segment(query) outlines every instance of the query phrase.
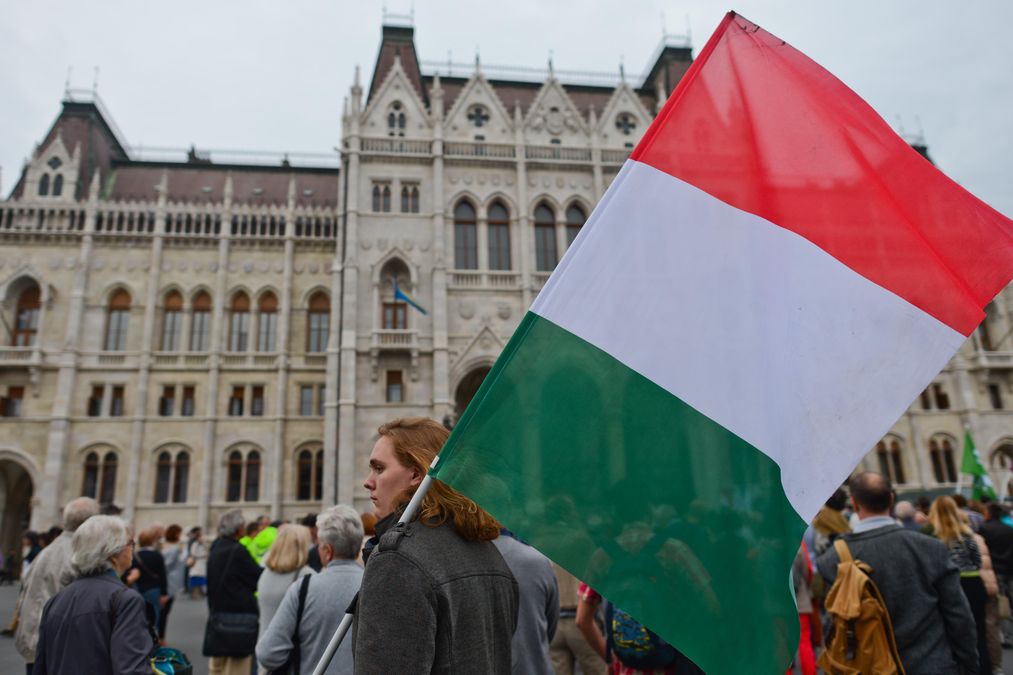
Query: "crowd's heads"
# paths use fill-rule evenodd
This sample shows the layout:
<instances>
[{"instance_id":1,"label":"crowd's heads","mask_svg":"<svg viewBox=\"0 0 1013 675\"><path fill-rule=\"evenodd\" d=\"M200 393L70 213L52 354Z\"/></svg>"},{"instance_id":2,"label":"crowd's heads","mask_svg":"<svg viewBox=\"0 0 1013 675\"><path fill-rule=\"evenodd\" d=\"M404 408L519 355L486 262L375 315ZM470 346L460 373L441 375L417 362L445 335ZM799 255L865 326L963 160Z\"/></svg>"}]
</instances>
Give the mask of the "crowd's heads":
<instances>
[{"instance_id":1,"label":"crowd's heads","mask_svg":"<svg viewBox=\"0 0 1013 675\"><path fill-rule=\"evenodd\" d=\"M99 511L99 505L94 499L87 497L79 497L69 502L65 507L63 511L63 528L68 532L73 532L77 530L80 525L93 516L98 515Z\"/></svg>"},{"instance_id":2,"label":"crowd's heads","mask_svg":"<svg viewBox=\"0 0 1013 675\"><path fill-rule=\"evenodd\" d=\"M892 503L893 495L892 487L888 478L882 474L870 471L866 471L855 475L849 483L851 495L857 506L872 514L884 514L889 512Z\"/></svg>"},{"instance_id":3,"label":"crowd's heads","mask_svg":"<svg viewBox=\"0 0 1013 675\"><path fill-rule=\"evenodd\" d=\"M954 503L955 502L956 506L962 509L968 507L968 502L965 496L959 493L955 493L950 497Z\"/></svg>"},{"instance_id":4,"label":"crowd's heads","mask_svg":"<svg viewBox=\"0 0 1013 675\"><path fill-rule=\"evenodd\" d=\"M265 556L264 565L268 568L279 573L285 573L302 568L307 563L311 541L310 530L306 526L291 524L284 524L278 530L277 536Z\"/></svg>"},{"instance_id":5,"label":"crowd's heads","mask_svg":"<svg viewBox=\"0 0 1013 675\"><path fill-rule=\"evenodd\" d=\"M913 519L917 510L910 501L900 501L896 503L894 511L896 518L902 521L907 522Z\"/></svg>"},{"instance_id":6,"label":"crowd's heads","mask_svg":"<svg viewBox=\"0 0 1013 675\"><path fill-rule=\"evenodd\" d=\"M83 522L72 535L72 554L71 563L80 575L98 574L114 567L109 560L120 553L130 544L131 535L127 525L121 518L114 516L97 515Z\"/></svg>"},{"instance_id":7,"label":"crowd's heads","mask_svg":"<svg viewBox=\"0 0 1013 675\"><path fill-rule=\"evenodd\" d=\"M433 481L420 508L420 520L437 526L451 517L459 534L466 540L492 540L499 536L499 524L473 501L439 481ZM392 443L396 459L403 466L415 470L420 475L425 475L433 459L440 451L449 436L449 431L435 420L424 418L405 418L394 420L379 427L378 434L389 439ZM405 494L406 501L412 494Z\"/></svg>"},{"instance_id":8,"label":"crowd's heads","mask_svg":"<svg viewBox=\"0 0 1013 675\"><path fill-rule=\"evenodd\" d=\"M963 536L970 536L972 532L966 521L966 517L959 509L955 500L948 496L939 496L932 504L930 508L929 519L935 535L943 541L948 543L959 539Z\"/></svg>"},{"instance_id":9,"label":"crowd's heads","mask_svg":"<svg viewBox=\"0 0 1013 675\"><path fill-rule=\"evenodd\" d=\"M182 527L177 524L171 524L165 529L164 538L167 543L173 544L179 542L182 532Z\"/></svg>"},{"instance_id":10,"label":"crowd's heads","mask_svg":"<svg viewBox=\"0 0 1013 675\"><path fill-rule=\"evenodd\" d=\"M378 520L375 514L367 511L359 515L363 526L364 536L373 536L375 533L375 526Z\"/></svg>"},{"instance_id":11,"label":"crowd's heads","mask_svg":"<svg viewBox=\"0 0 1013 675\"><path fill-rule=\"evenodd\" d=\"M843 510L847 504L847 493L842 488L838 488L826 502L826 506L834 510L839 511Z\"/></svg>"},{"instance_id":12,"label":"crowd's heads","mask_svg":"<svg viewBox=\"0 0 1013 675\"><path fill-rule=\"evenodd\" d=\"M989 520L999 520L1004 516L1004 512L1000 504L995 502L989 502L985 506Z\"/></svg>"},{"instance_id":13,"label":"crowd's heads","mask_svg":"<svg viewBox=\"0 0 1013 675\"><path fill-rule=\"evenodd\" d=\"M219 536L232 538L242 536L245 523L242 512L238 509L234 509L223 514L219 522L218 530Z\"/></svg>"},{"instance_id":14,"label":"crowd's heads","mask_svg":"<svg viewBox=\"0 0 1013 675\"><path fill-rule=\"evenodd\" d=\"M140 531L137 536L138 545L141 547L153 547L161 538L162 531L161 527L151 526Z\"/></svg>"},{"instance_id":15,"label":"crowd's heads","mask_svg":"<svg viewBox=\"0 0 1013 675\"><path fill-rule=\"evenodd\" d=\"M317 516L317 531L319 546L327 545L331 547L336 558L350 560L357 558L361 547L364 534L362 522L359 515L352 507L345 505L336 505L325 510Z\"/></svg>"}]
</instances>

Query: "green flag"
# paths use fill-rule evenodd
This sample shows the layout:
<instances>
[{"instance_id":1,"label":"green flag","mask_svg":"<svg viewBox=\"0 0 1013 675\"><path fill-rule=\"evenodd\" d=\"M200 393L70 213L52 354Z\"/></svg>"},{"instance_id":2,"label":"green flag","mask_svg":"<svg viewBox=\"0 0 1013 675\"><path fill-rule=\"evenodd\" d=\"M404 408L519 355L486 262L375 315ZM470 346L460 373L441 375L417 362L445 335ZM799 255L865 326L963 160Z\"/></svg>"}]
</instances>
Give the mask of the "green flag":
<instances>
[{"instance_id":1,"label":"green flag","mask_svg":"<svg viewBox=\"0 0 1013 675\"><path fill-rule=\"evenodd\" d=\"M965 435L964 449L961 464L961 473L973 475L972 488L972 499L980 500L982 497L997 498L996 494L986 470L981 461L980 457L968 430Z\"/></svg>"}]
</instances>

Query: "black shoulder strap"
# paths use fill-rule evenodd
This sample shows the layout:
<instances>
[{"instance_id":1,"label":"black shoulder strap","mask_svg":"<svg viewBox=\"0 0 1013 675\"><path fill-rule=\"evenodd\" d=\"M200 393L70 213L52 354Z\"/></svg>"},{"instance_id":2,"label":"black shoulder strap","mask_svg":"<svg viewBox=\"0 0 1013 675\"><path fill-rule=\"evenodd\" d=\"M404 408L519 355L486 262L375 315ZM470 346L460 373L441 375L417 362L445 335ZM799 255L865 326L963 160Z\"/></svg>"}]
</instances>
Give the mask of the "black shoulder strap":
<instances>
[{"instance_id":1,"label":"black shoulder strap","mask_svg":"<svg viewBox=\"0 0 1013 675\"><path fill-rule=\"evenodd\" d=\"M293 648L289 656L288 663L292 665L290 671L299 675L301 664L301 649L299 636L299 632L311 575L308 574L303 576L299 587L296 620L292 640L293 644Z\"/></svg>"},{"instance_id":2,"label":"black shoulder strap","mask_svg":"<svg viewBox=\"0 0 1013 675\"><path fill-rule=\"evenodd\" d=\"M220 589L228 575L228 572L234 559L237 550L241 548L245 551L245 547L244 547L236 541L236 545L230 553L222 575L222 581L218 584L216 584L216 591ZM218 592L214 593L214 597L212 597L212 592L211 585L208 583L208 598L213 601L216 606L218 604L217 600Z\"/></svg>"}]
</instances>

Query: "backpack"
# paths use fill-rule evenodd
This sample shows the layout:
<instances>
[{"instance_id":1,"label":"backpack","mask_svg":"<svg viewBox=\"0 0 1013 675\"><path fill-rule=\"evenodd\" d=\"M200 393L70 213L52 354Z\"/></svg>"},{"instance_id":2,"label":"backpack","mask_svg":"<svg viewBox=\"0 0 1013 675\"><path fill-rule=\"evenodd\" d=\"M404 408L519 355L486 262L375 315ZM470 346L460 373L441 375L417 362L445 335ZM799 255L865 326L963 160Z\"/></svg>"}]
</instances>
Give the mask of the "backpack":
<instances>
[{"instance_id":1,"label":"backpack","mask_svg":"<svg viewBox=\"0 0 1013 675\"><path fill-rule=\"evenodd\" d=\"M637 669L652 669L672 666L680 658L680 653L673 647L621 609L607 601L605 611L605 627L607 654L614 654L623 665Z\"/></svg>"},{"instance_id":2,"label":"backpack","mask_svg":"<svg viewBox=\"0 0 1013 675\"><path fill-rule=\"evenodd\" d=\"M846 542L838 538L834 543L839 559L837 576L826 597L825 608L831 620L825 641L825 648L818 661L820 667L829 675L905 675L897 647L890 616L879 589L869 575L873 571L869 565L852 557Z\"/></svg>"}]
</instances>

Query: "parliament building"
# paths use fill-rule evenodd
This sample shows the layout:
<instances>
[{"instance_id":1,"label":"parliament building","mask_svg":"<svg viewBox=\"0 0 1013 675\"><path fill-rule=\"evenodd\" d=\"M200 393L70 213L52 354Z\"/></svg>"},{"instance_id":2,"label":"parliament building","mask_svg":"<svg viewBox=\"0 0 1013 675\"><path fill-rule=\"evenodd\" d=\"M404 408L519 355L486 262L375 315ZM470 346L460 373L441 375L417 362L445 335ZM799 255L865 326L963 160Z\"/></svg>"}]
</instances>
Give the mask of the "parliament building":
<instances>
[{"instance_id":1,"label":"parliament building","mask_svg":"<svg viewBox=\"0 0 1013 675\"><path fill-rule=\"evenodd\" d=\"M190 151L162 153L131 148L94 92L67 91L56 121L45 132L0 209L0 550L10 552L23 528L57 524L63 503L83 493L120 509L136 523L212 524L228 509L292 519L339 501L369 508L362 484L377 425L397 416L426 415L454 424L551 271L693 59L687 41L666 37L641 76L532 69L419 61L410 25L384 25L377 60L368 81L356 76L342 114L340 154L310 157ZM969 429L1000 493L1009 494L1013 448L1013 293L1008 289L988 307L988 319L864 461L869 468L886 471L904 491L952 490L957 484L964 429ZM335 139L320 138L322 150L335 145Z\"/></svg>"}]
</instances>

